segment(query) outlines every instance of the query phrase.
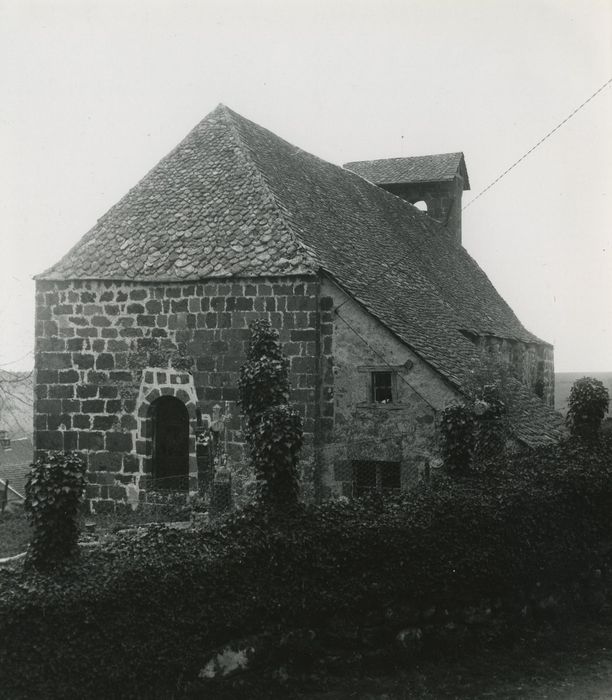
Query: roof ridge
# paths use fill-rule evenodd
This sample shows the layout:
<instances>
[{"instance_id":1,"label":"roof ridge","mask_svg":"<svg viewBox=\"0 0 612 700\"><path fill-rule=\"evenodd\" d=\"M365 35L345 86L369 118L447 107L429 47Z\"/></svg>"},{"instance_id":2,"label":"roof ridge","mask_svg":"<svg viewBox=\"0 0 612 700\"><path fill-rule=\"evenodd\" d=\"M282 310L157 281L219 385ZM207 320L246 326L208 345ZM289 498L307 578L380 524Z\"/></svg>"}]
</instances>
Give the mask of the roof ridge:
<instances>
[{"instance_id":1,"label":"roof ridge","mask_svg":"<svg viewBox=\"0 0 612 700\"><path fill-rule=\"evenodd\" d=\"M394 160L409 160L421 158L430 158L442 156L463 156L465 159L464 151L454 151L452 152L447 152L428 154L405 156L394 156L369 159L364 159L348 162L343 164L343 167L358 163L371 163Z\"/></svg>"},{"instance_id":2,"label":"roof ridge","mask_svg":"<svg viewBox=\"0 0 612 700\"><path fill-rule=\"evenodd\" d=\"M293 242L305 251L311 262L315 264L315 267L320 267L320 261L309 246L305 244L289 220L282 205L272 187L261 170L251 152L249 145L243 137L238 128L235 120L236 116L245 121L249 121L225 105L220 103L217 109L222 109L225 118L225 122L231 130L247 160L252 166L258 178L273 202L283 226L291 237Z\"/></svg>"},{"instance_id":3,"label":"roof ridge","mask_svg":"<svg viewBox=\"0 0 612 700\"><path fill-rule=\"evenodd\" d=\"M70 248L63 256L52 265L41 272L33 276L32 280L46 279L48 275L61 266L64 260L69 259L74 251L82 247L85 242L90 238L95 238L97 226L104 220L111 217L113 211L119 208L139 187L152 173L158 169L161 164L169 160L180 149L182 145L201 125L205 121L211 117L214 113L228 108L220 102L216 108L209 113L195 124L181 140L166 153L142 176L130 187L126 193L115 202L97 218L95 222Z\"/></svg>"}]
</instances>

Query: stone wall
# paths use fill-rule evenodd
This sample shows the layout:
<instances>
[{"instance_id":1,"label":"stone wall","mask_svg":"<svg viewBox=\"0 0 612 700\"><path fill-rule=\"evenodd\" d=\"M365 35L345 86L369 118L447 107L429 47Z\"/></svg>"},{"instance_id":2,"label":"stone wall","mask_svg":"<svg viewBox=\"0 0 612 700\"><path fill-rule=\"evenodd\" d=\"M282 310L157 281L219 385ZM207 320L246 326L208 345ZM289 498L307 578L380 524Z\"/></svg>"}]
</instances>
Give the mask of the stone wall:
<instances>
[{"instance_id":1,"label":"stone wall","mask_svg":"<svg viewBox=\"0 0 612 700\"><path fill-rule=\"evenodd\" d=\"M554 390L555 386L554 365L554 350L552 346L543 344L527 343L489 336L478 338L477 344L484 349L499 354L502 360L511 366L525 385L530 388L532 392L541 397L546 404L554 409Z\"/></svg>"},{"instance_id":2,"label":"stone wall","mask_svg":"<svg viewBox=\"0 0 612 700\"><path fill-rule=\"evenodd\" d=\"M357 460L400 462L402 489L414 481L435 456L435 414L459 395L433 369L401 342L384 326L332 283L324 279L321 293L322 370L321 397L322 410L321 425L322 445L317 455L322 477L324 495L351 495L353 491L353 462ZM371 371L388 371L392 368L394 375L394 402L387 404L376 404L371 401ZM332 311L342 303L339 313Z\"/></svg>"},{"instance_id":3,"label":"stone wall","mask_svg":"<svg viewBox=\"0 0 612 700\"><path fill-rule=\"evenodd\" d=\"M452 180L448 181L381 185L382 188L397 196L411 203L423 201L427 204L427 215L445 226L452 233L453 239L461 245L462 239L462 207L463 181L462 177L458 175Z\"/></svg>"},{"instance_id":4,"label":"stone wall","mask_svg":"<svg viewBox=\"0 0 612 700\"><path fill-rule=\"evenodd\" d=\"M78 450L87 457L90 483L88 497L97 501L107 501L142 498L150 468L151 440L146 421L147 406L156 396L169 393L183 400L189 411L191 425L190 456L195 454L193 435L197 410L212 416L214 404L221 404L232 415L227 422L227 450L234 464L243 465L246 461L239 413L237 379L249 340L248 323L258 318L266 318L279 330L284 352L290 359L292 400L304 418L306 444L304 466L309 467L317 415L315 392L318 388L319 323L319 283L316 277L273 279L262 278L200 283L173 283L37 281L36 296L35 417L35 450Z\"/></svg>"},{"instance_id":5,"label":"stone wall","mask_svg":"<svg viewBox=\"0 0 612 700\"><path fill-rule=\"evenodd\" d=\"M78 450L87 457L90 475L89 498L113 508L112 501L136 502L143 497L151 470L152 435L149 408L157 397L171 394L183 402L189 413L189 489L198 488L195 439L198 415L211 416L217 403L227 412L227 450L235 470L246 479L250 476L241 427L237 382L249 339L249 322L265 317L278 329L285 354L290 358L292 400L303 417L306 442L301 463L308 492L319 485L318 498L353 494L354 461L400 463L401 487L406 488L435 457L435 414L458 396L456 390L380 323L330 281L312 276L300 278L224 280L197 284L117 282L37 282L36 303L35 450ZM489 338L481 342L495 348L521 369L526 383L533 387L542 380L545 401L553 401L552 348ZM374 371L392 371L394 399L390 404L375 404L371 398L371 378ZM340 315L333 311L341 303Z\"/></svg>"}]
</instances>

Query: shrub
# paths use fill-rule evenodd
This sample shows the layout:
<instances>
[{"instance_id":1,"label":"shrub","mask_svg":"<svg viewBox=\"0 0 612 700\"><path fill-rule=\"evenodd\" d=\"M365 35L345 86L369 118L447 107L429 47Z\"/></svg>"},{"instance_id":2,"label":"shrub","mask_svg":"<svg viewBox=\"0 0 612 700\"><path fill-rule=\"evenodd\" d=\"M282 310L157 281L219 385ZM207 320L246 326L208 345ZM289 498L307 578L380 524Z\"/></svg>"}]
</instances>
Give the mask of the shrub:
<instances>
[{"instance_id":1,"label":"shrub","mask_svg":"<svg viewBox=\"0 0 612 700\"><path fill-rule=\"evenodd\" d=\"M593 440L599 435L604 417L608 411L609 401L609 392L600 380L589 377L584 377L575 381L571 389L568 402L569 408L566 418L566 422L572 435L580 439Z\"/></svg>"},{"instance_id":2,"label":"shrub","mask_svg":"<svg viewBox=\"0 0 612 700\"><path fill-rule=\"evenodd\" d=\"M45 457L41 457L32 466L26 485L25 509L33 528L33 534L27 558L27 565L41 570L55 566L76 553L79 530L79 510L83 501L85 486L85 463L79 454L71 452L52 452Z\"/></svg>"},{"instance_id":3,"label":"shrub","mask_svg":"<svg viewBox=\"0 0 612 700\"><path fill-rule=\"evenodd\" d=\"M440 422L441 450L446 469L453 472L467 473L470 469L475 441L474 434L474 418L470 409L465 404L455 404L445 408L441 413Z\"/></svg>"},{"instance_id":4,"label":"shrub","mask_svg":"<svg viewBox=\"0 0 612 700\"><path fill-rule=\"evenodd\" d=\"M265 320L257 320L250 325L251 336L246 362L241 366L239 383L240 403L246 416L247 427L245 435L257 477L263 482L260 492L263 501L274 508L287 508L296 504L299 490L297 463L303 440L302 420L300 416L289 404L290 389L287 359L283 356L278 340L278 332Z\"/></svg>"},{"instance_id":5,"label":"shrub","mask_svg":"<svg viewBox=\"0 0 612 700\"><path fill-rule=\"evenodd\" d=\"M553 589L573 591L583 572L592 566L605 569L605 547L612 537L612 441L602 440L593 447L569 442L521 456L511 468L498 470L478 479L442 478L387 502L338 501L295 509L281 515L254 506L225 517L216 527L201 531L178 531L159 526L117 537L113 542L88 552L51 582L47 576L0 573L0 688L10 698L61 697L179 698L181 681L196 677L208 651L230 640L261 632L320 627L335 613L351 616L401 602L425 610L433 606L442 611L479 603L484 598L524 603Z\"/></svg>"},{"instance_id":6,"label":"shrub","mask_svg":"<svg viewBox=\"0 0 612 700\"><path fill-rule=\"evenodd\" d=\"M464 403L451 405L442 411L440 425L440 443L443 460L448 471L464 474L471 471L483 472L493 468L497 469L504 458L507 441L510 435L509 412L512 404L513 386L517 381L508 364L503 362L496 353L483 353L478 362L471 371L464 387Z\"/></svg>"}]
</instances>

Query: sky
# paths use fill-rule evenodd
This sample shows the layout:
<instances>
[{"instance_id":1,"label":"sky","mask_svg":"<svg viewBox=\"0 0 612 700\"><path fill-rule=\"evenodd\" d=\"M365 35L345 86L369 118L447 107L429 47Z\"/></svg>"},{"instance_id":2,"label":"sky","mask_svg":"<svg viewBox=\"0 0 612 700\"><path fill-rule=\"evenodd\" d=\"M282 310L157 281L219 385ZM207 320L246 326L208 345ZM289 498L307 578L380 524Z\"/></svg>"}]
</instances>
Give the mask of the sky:
<instances>
[{"instance_id":1,"label":"sky","mask_svg":"<svg viewBox=\"0 0 612 700\"><path fill-rule=\"evenodd\" d=\"M0 368L16 370L33 367L34 276L56 262L107 210L220 102L304 149L336 164L355 160L464 151L472 189L464 194L464 206L612 77L612 0L197 0L0 0ZM463 213L463 243L528 329L555 345L556 371L612 372L612 84L608 86Z\"/></svg>"}]
</instances>

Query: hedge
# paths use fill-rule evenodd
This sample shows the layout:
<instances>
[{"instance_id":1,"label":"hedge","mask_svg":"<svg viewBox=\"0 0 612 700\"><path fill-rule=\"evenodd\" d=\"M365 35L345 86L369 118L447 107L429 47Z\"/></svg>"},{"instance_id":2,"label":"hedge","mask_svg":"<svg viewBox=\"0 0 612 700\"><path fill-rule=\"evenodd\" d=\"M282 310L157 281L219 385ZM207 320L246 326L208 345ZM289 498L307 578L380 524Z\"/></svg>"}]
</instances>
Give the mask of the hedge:
<instances>
[{"instance_id":1,"label":"hedge","mask_svg":"<svg viewBox=\"0 0 612 700\"><path fill-rule=\"evenodd\" d=\"M518 604L537 590L570 588L584 571L603 564L606 546L612 541L612 441L603 441L588 450L571 442L517 458L510 469L479 479L438 478L393 501L340 501L296 509L281 520L253 508L238 512L208 531L176 531L161 525L119 537L51 575L0 571L0 687L7 698L161 698L180 697L181 684L196 677L206 658L206 652L234 638L264 631L276 631L321 625L333 613L353 614L377 608L386 601L407 601L422 606L435 605L449 608L495 598Z\"/></svg>"}]
</instances>

